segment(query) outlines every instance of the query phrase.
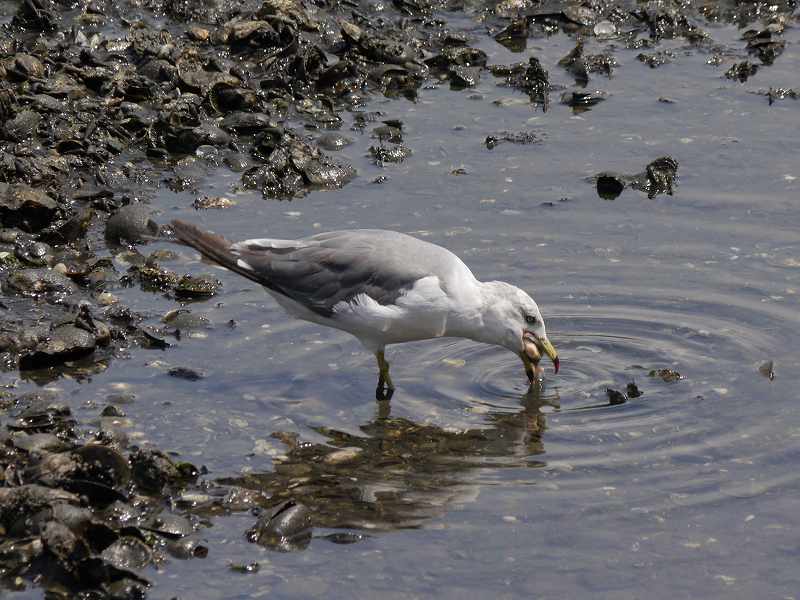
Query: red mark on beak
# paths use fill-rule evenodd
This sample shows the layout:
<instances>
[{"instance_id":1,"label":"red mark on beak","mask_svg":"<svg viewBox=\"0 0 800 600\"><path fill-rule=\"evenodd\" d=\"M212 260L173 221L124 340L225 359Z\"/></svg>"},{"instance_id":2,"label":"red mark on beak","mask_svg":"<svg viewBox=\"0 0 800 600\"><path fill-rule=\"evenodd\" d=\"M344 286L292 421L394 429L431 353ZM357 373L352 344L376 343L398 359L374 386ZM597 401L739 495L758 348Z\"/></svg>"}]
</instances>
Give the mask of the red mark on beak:
<instances>
[{"instance_id":1,"label":"red mark on beak","mask_svg":"<svg viewBox=\"0 0 800 600\"><path fill-rule=\"evenodd\" d=\"M560 361L558 357L556 357L553 362L554 366L554 371L557 375L560 367Z\"/></svg>"}]
</instances>

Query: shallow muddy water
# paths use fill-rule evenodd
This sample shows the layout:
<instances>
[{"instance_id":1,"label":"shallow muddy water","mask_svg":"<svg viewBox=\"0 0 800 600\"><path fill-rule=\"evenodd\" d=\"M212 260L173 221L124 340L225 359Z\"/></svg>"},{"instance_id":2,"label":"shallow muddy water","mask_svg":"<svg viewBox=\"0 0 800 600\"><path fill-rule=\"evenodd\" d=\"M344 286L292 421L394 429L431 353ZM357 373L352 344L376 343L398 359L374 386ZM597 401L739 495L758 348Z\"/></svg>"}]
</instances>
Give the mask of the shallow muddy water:
<instances>
[{"instance_id":1,"label":"shallow muddy water","mask_svg":"<svg viewBox=\"0 0 800 600\"><path fill-rule=\"evenodd\" d=\"M206 560L174 561L160 571L149 571L153 598L352 597L722 598L795 597L798 592L800 415L795 378L800 366L800 247L798 102L789 98L770 105L757 90L798 84L797 29L788 28L785 53L743 85L722 77L729 64L707 65L708 53L675 40L673 62L652 70L620 45L612 78L593 73L588 88L606 91L607 100L578 115L553 97L546 113L484 71L477 88L454 92L446 82L420 90L419 101L373 99L367 107L404 124L404 142L414 154L398 165L375 166L369 156L370 131L341 130L355 142L338 153L357 168L359 176L341 190L316 192L293 202L265 201L259 193L238 191L239 174L210 166L199 183L200 195L225 195L238 203L232 209L195 211L190 204L199 194L162 189L151 201L163 221L181 217L234 239L271 235L288 238L339 228L382 227L411 233L457 252L481 280L504 279L528 290L539 304L561 358L561 372L530 391L519 360L504 350L448 339L391 347L388 353L397 390L390 404L374 401L375 359L344 333L289 319L263 290L233 274L203 264L187 248L165 266L178 272L212 273L224 283L216 298L184 306L207 317L210 325L186 332L165 351L137 349L88 381L58 380L47 385L75 400L74 413L92 416L111 394L134 393L126 408L132 442L164 448L208 469L206 477L273 492L280 481L298 487L296 496L316 511L314 538L302 552L276 553L247 542L243 533L256 519L247 512L214 517L202 532L210 551ZM675 194L653 198L628 188L614 201L599 199L591 176L604 171L638 173L652 160L668 154L680 163ZM539 57L554 83L572 89L573 79L555 63L575 46L565 35L528 40L528 50L514 55L486 36L482 27L461 16L458 22L497 65ZM353 460L331 465L293 459L295 477L279 478L273 461L288 450L271 432L296 432L302 441L361 449ZM131 308L149 315L155 325L177 302L129 287L114 292ZM526 129L541 135L541 144L484 146L489 134ZM611 407L606 392L634 381L643 395ZM741 47L739 30L727 24L709 27L716 42ZM359 542L342 546L322 536L339 531L366 534ZM187 367L204 375L197 382L168 376L171 367ZM257 561L257 573L237 574L228 565ZM648 374L661 368L680 372L677 382ZM774 360L774 380L760 374L759 365ZM612 42L587 41L587 52L600 52ZM175 247L157 242L147 250Z\"/></svg>"}]
</instances>

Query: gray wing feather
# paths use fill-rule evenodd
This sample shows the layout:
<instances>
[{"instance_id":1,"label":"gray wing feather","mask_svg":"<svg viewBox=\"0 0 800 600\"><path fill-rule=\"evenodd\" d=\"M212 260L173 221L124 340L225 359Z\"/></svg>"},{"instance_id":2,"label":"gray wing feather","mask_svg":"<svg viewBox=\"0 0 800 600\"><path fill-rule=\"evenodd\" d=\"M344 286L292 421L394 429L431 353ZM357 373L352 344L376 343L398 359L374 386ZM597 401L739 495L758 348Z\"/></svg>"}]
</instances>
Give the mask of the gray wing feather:
<instances>
[{"instance_id":1,"label":"gray wing feather","mask_svg":"<svg viewBox=\"0 0 800 600\"><path fill-rule=\"evenodd\" d=\"M298 240L296 247L288 247L285 240L279 240L279 248L268 247L270 240L250 240L233 245L231 251L250 267L254 275L266 286L306 306L320 315L330 316L338 302L351 300L362 293L382 304L391 304L423 277L435 275L442 279L453 270L453 261L461 262L457 257L445 249L401 233L377 230L355 230L325 233Z\"/></svg>"}]
</instances>

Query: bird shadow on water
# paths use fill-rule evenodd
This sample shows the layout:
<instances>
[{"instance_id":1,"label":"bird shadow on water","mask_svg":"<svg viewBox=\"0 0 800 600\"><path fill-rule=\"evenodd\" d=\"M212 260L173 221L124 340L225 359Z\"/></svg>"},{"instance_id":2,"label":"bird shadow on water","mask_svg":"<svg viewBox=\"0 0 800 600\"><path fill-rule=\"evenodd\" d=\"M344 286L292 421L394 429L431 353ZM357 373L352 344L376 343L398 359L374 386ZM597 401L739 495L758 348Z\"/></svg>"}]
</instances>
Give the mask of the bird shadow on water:
<instances>
[{"instance_id":1,"label":"bird shadow on water","mask_svg":"<svg viewBox=\"0 0 800 600\"><path fill-rule=\"evenodd\" d=\"M486 413L486 427L450 430L436 425L417 423L405 418L393 416L389 401L377 402L375 418L359 427L362 436L322 426L312 428L327 439L326 443L302 442L296 433L274 433L288 448L285 455L275 460L273 472L251 473L218 481L223 485L240 487L259 492L270 501L263 508L271 508L288 501L308 507L313 527L385 531L422 527L426 521L444 515L450 506L471 502L478 496L482 485L497 484L496 470L507 468L539 468L547 465L542 459L547 421L546 410L558 409L558 396L552 393L545 394L542 386L534 386L520 398L520 410Z\"/></svg>"}]
</instances>

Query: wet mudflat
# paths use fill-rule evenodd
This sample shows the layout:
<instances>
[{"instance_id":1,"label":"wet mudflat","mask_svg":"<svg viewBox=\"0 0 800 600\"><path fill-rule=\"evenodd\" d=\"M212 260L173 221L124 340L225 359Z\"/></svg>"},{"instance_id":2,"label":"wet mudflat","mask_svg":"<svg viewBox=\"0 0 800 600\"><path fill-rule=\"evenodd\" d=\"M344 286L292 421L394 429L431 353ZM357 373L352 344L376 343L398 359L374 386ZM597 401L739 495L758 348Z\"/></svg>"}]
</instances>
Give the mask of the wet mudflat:
<instances>
[{"instance_id":1,"label":"wet mudflat","mask_svg":"<svg viewBox=\"0 0 800 600\"><path fill-rule=\"evenodd\" d=\"M349 26L341 28L350 44L390 65L388 94L368 93L363 104L335 110L342 122L332 128L328 109L285 115L277 147L307 158L245 178L229 150L181 121L182 138L150 113L157 137L122 151L126 174L69 186L75 209L90 202L97 214L77 240L88 239L94 255L113 264L65 275L35 242L64 246L30 216L50 215L47 201L28 199L26 213L9 201L3 226L40 237L5 242L15 262L4 265L3 322L59 322L48 337L7 346L4 463L35 467L6 472L4 491L52 476L56 456L93 452L55 447L55 439L21 437L45 430L70 443L111 449L131 462L94 485L73 486L75 497L59 501L95 510L105 538L81 557L64 554L53 532L25 531L15 549L3 548L20 563L4 580L21 597L41 597L48 586L28 576L51 563L82 565L109 595L125 596L141 577L151 598L355 596L536 597L793 597L799 587L796 501L800 420L793 377L800 365L797 312L800 266L796 124L797 24L793 5L720 3L705 8L630 3L618 9L653 14L635 20L563 10L565 5L502 7L475 5L432 13L493 69L432 61L424 71L390 62ZM141 256L106 239L105 188L118 200L145 199L157 224L178 216L233 238L301 235L345 227L383 227L405 231L446 246L464 258L479 278L511 280L535 295L562 358L562 371L530 391L517 358L467 341L439 340L389 349L397 392L390 404L374 402L374 359L346 334L291 320L256 285L198 261L193 252L159 241L136 245ZM268 134L256 142L233 128L248 168L264 163ZM313 177L335 164L357 174L322 192ZM396 19L414 8L397 7L361 7L372 18ZM40 98L20 100L20 75L13 75L13 119ZM90 303L90 317L59 301L59 294L78 294ZM144 20L185 32L188 22L165 19L148 8ZM65 278L26 292L38 268ZM86 472L58 462L68 481L92 479ZM96 558L133 574L108 573L96 575ZM6 509L3 524L9 538L23 529ZM548 73L546 90L530 69L533 56ZM176 471L138 450L168 452ZM108 516L109 506L135 506L127 518ZM24 144L25 136L4 126L6 144ZM75 357L52 345L69 333ZM154 462L172 477L153 487ZM45 397L51 408L30 408L30 393ZM32 568L18 557L22 548L40 559ZM108 487L130 499L95 497ZM270 31L235 29L243 40ZM119 306L138 315L124 326ZM115 453L85 463L118 463ZM185 540L182 551L167 547L165 540ZM153 226L130 215L144 235ZM8 25L18 5L4 3ZM55 135L65 155L76 149ZM14 71L36 64L15 58ZM271 123L246 124L262 134ZM159 518L182 526L169 532ZM200 474L176 470L187 462Z\"/></svg>"}]
</instances>

